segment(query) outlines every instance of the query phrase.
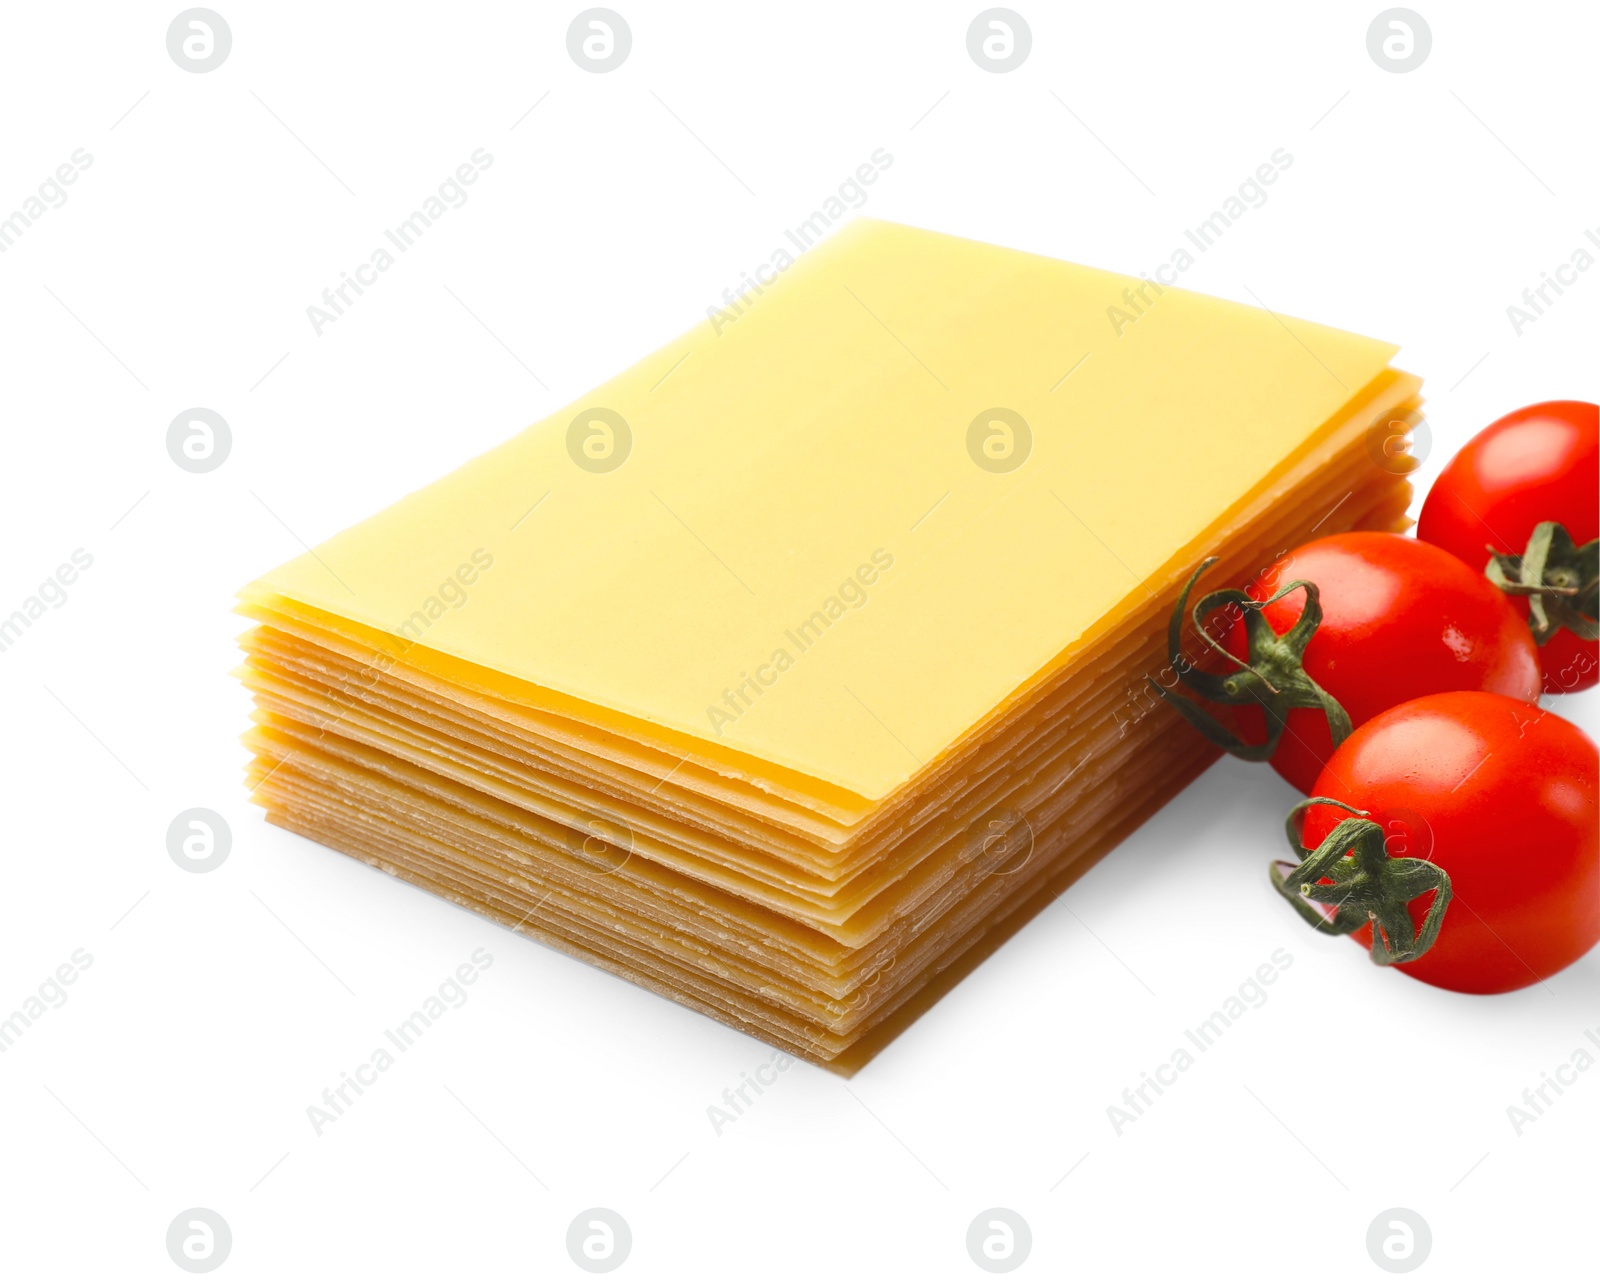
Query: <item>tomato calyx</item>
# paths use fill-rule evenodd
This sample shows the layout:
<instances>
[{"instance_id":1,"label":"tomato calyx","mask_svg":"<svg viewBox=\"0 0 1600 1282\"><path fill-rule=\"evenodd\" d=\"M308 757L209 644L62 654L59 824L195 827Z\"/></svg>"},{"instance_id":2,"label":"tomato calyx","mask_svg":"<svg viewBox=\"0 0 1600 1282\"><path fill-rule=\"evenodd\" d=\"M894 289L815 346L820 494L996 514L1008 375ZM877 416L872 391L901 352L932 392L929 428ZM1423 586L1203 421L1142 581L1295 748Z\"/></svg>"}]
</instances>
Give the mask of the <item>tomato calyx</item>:
<instances>
[{"instance_id":1,"label":"tomato calyx","mask_svg":"<svg viewBox=\"0 0 1600 1282\"><path fill-rule=\"evenodd\" d=\"M1333 747L1337 748L1352 730L1351 720L1341 705L1304 671L1303 652L1324 618L1317 585L1305 580L1294 580L1265 601L1257 601L1238 588L1210 592L1197 602L1188 616L1205 643L1236 670L1223 675L1199 669L1182 654L1182 635L1189 599L1196 581L1218 558L1209 556L1192 572L1174 608L1168 627L1169 662L1178 682L1209 702L1227 705L1255 704L1263 710L1268 737L1260 744L1245 743L1196 701L1182 698L1147 676L1148 685L1211 742L1240 759L1260 762L1272 757L1285 730L1288 711L1297 708L1322 709L1327 719ZM1206 627L1206 620L1224 607L1243 621L1248 645L1248 658L1242 661L1221 645ZM1262 614L1266 606L1299 589L1305 590L1305 605L1297 621L1280 637Z\"/></svg>"},{"instance_id":2,"label":"tomato calyx","mask_svg":"<svg viewBox=\"0 0 1600 1282\"><path fill-rule=\"evenodd\" d=\"M1530 630L1540 647L1563 628L1590 642L1600 636L1597 605L1600 601L1600 539L1577 546L1561 523L1548 521L1537 524L1521 556L1490 550L1491 557L1484 574L1506 594L1528 598Z\"/></svg>"},{"instance_id":3,"label":"tomato calyx","mask_svg":"<svg viewBox=\"0 0 1600 1282\"><path fill-rule=\"evenodd\" d=\"M1435 944L1453 893L1449 874L1430 861L1409 857L1391 857L1386 850L1384 829L1364 812L1332 798L1310 797L1289 812L1285 827L1296 861L1274 861L1268 870L1273 886L1321 934L1346 935L1368 924L1372 925L1371 960L1380 966L1417 960ZM1313 851L1303 846L1299 827L1307 809L1314 805L1331 805L1349 812ZM1419 933L1413 928L1409 902L1429 892L1434 892Z\"/></svg>"}]
</instances>

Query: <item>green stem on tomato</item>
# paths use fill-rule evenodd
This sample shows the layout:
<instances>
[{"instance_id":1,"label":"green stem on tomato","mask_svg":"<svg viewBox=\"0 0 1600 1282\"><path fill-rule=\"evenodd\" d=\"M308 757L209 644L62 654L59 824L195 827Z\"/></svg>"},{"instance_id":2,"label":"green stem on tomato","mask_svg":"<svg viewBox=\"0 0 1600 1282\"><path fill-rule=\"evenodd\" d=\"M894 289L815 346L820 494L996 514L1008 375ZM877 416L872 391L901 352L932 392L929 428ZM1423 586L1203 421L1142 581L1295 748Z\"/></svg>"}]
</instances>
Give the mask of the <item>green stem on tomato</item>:
<instances>
[{"instance_id":1,"label":"green stem on tomato","mask_svg":"<svg viewBox=\"0 0 1600 1282\"><path fill-rule=\"evenodd\" d=\"M1263 762L1273 755L1285 730L1288 711L1297 708L1321 709L1327 720L1334 748L1351 733L1351 720L1340 704L1305 672L1302 654L1323 619L1318 586L1302 579L1292 582L1264 601L1256 601L1238 588L1209 592L1192 608L1192 624L1208 646L1238 670L1223 676L1198 669L1182 655L1182 635L1190 595L1199 577L1218 560L1209 556L1196 568L1185 585L1168 623L1169 662L1179 682L1203 699L1225 705L1257 704L1265 717L1268 738L1260 744L1246 744L1196 701L1179 697L1148 677L1149 685L1210 741L1240 759ZM1245 626L1248 648L1247 658L1241 661L1218 642L1205 627L1205 620L1224 605L1237 610ZM1264 608L1297 589L1305 589L1305 607L1288 632L1279 637L1263 615Z\"/></svg>"},{"instance_id":2,"label":"green stem on tomato","mask_svg":"<svg viewBox=\"0 0 1600 1282\"><path fill-rule=\"evenodd\" d=\"M1296 862L1274 861L1268 871L1273 885L1308 923L1323 934L1345 935L1365 925L1372 925L1371 959L1380 966L1415 961L1435 944L1453 894L1450 878L1443 869L1426 860L1388 855L1383 829L1364 812L1332 798L1312 797L1298 804L1290 812L1285 827ZM1303 846L1298 825L1308 807L1321 804L1345 809L1352 817L1340 821L1314 851ZM1414 929L1409 909L1410 901L1433 891L1420 932ZM1329 914L1318 904L1334 909Z\"/></svg>"},{"instance_id":3,"label":"green stem on tomato","mask_svg":"<svg viewBox=\"0 0 1600 1282\"><path fill-rule=\"evenodd\" d=\"M1542 646L1563 628L1590 642L1600 636L1597 605L1600 601L1600 539L1577 546L1562 524L1548 521L1537 524L1521 556L1494 551L1484 573L1498 588L1510 595L1528 597L1530 628L1538 645Z\"/></svg>"}]
</instances>

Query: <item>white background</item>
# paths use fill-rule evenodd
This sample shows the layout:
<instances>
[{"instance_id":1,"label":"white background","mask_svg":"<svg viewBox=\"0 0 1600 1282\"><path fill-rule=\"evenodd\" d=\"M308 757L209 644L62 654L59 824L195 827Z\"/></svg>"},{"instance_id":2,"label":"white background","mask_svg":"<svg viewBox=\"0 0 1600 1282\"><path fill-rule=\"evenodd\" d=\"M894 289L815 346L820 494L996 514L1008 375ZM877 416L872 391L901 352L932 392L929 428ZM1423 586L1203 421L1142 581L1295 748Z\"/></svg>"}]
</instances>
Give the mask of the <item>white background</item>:
<instances>
[{"instance_id":1,"label":"white background","mask_svg":"<svg viewBox=\"0 0 1600 1282\"><path fill-rule=\"evenodd\" d=\"M579 5L217 3L234 34L230 59L207 75L178 69L164 43L178 4L8 5L0 64L0 217L81 147L94 163L0 258L1 612L9 613L80 546L95 564L0 660L5 830L0 1014L82 947L94 964L0 1059L0 1267L8 1278L174 1278L166 1227L185 1207L215 1208L233 1228L228 1277L577 1277L565 1230L585 1207L615 1208L634 1232L624 1277L978 1277L964 1238L978 1211L1007 1206L1032 1225L1027 1277L1380 1277L1364 1246L1369 1222L1395 1205L1424 1215L1435 1240L1423 1277L1577 1276L1591 1271L1600 1071L1589 1072L1518 1138L1505 1111L1600 1026L1600 954L1531 990L1490 1000L1444 993L1373 968L1353 945L1307 932L1266 885L1292 791L1267 769L1220 763L849 1082L798 1064L719 1137L706 1110L770 1055L762 1045L272 827L244 799L234 589L567 402L694 322L879 147L894 157L862 212L1133 273L1152 269L1278 147L1295 163L1182 284L1401 343L1400 364L1425 376L1434 445L1423 483L1469 434L1517 404L1563 396L1597 400L1598 270L1517 337L1505 309L1600 227L1592 4L1428 4L1432 56L1409 75L1380 70L1365 45L1379 3L1025 5L1034 49L1011 74L981 71L965 48L977 4L617 4L633 28L632 56L610 75L578 69L564 38ZM469 997L319 1139L305 1110L478 947L495 959ZM1146 1116L1117 1137L1105 1109L1281 946L1294 966ZM305 312L478 147L495 157L469 196L319 338ZM235 436L224 467L191 476L166 457L166 425L187 406L215 408ZM225 815L234 849L217 872L186 874L164 848L168 822L193 805ZM1557 705L1595 734L1600 706L1592 693Z\"/></svg>"}]
</instances>

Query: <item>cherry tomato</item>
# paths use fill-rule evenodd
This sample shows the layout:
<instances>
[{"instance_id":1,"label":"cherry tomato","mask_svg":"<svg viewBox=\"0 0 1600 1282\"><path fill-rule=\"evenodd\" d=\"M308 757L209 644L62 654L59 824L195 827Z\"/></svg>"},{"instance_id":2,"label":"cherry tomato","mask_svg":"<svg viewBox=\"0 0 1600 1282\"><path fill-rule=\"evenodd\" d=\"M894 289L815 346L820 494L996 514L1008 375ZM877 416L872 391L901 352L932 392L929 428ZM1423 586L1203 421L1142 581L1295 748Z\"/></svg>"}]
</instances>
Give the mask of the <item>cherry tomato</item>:
<instances>
[{"instance_id":1,"label":"cherry tomato","mask_svg":"<svg viewBox=\"0 0 1600 1282\"><path fill-rule=\"evenodd\" d=\"M1340 745L1315 783L1315 793L1365 811L1386 831L1384 847L1392 857L1424 858L1449 874L1453 894L1435 942L1423 955L1398 967L1423 982L1460 992L1497 993L1528 986L1572 964L1600 941L1600 761L1595 744L1580 730L1554 713L1500 695L1459 691L1416 699L1375 716ZM1314 849L1347 814L1334 806L1314 805L1306 813L1301 843ZM1433 891L1408 904L1413 926L1420 928ZM1370 947L1371 927L1361 927L1351 937Z\"/></svg>"},{"instance_id":2,"label":"cherry tomato","mask_svg":"<svg viewBox=\"0 0 1600 1282\"><path fill-rule=\"evenodd\" d=\"M1483 572L1493 553L1521 555L1539 522L1559 521L1574 544L1582 545L1600 536L1600 406L1580 401L1552 401L1513 411L1480 432L1450 461L1428 494L1419 519L1417 537L1452 552L1475 570ZM1583 639L1566 627L1552 633L1540 648L1546 691L1556 693L1592 687L1600 680L1600 641ZM1529 613L1526 599L1513 599L1525 619Z\"/></svg>"},{"instance_id":3,"label":"cherry tomato","mask_svg":"<svg viewBox=\"0 0 1600 1282\"><path fill-rule=\"evenodd\" d=\"M1540 673L1535 644L1508 599L1484 577L1435 546L1396 534L1358 531L1331 536L1305 545L1276 562L1246 590L1252 599L1264 601L1296 579L1316 584L1324 617L1301 656L1305 674L1339 702L1356 728L1384 710L1424 695L1455 690L1488 691L1533 703L1540 694ZM1294 708L1287 713L1284 733L1270 762L1293 785L1308 793L1333 749L1327 716L1320 708ZM1305 607L1305 589L1298 589L1263 607L1264 619L1280 637L1289 631ZM1257 705L1239 707L1239 726L1248 742L1265 738L1266 719ZM1236 618L1227 646L1240 659L1248 656L1244 623Z\"/></svg>"}]
</instances>

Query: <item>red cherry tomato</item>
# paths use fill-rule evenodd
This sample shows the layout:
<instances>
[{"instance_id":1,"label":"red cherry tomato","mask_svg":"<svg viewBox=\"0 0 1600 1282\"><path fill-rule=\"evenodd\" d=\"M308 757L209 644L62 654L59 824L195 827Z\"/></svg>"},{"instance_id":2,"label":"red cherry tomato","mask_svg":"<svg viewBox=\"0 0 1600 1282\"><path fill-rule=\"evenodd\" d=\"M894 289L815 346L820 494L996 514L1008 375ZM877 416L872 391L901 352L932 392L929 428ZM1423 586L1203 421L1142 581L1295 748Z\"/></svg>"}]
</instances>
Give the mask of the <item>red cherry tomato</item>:
<instances>
[{"instance_id":1,"label":"red cherry tomato","mask_svg":"<svg viewBox=\"0 0 1600 1282\"><path fill-rule=\"evenodd\" d=\"M1453 556L1430 544L1387 532L1349 532L1313 541L1277 561L1246 590L1253 599L1265 600L1294 580L1306 580L1318 586L1324 618L1303 653L1303 670L1344 708L1356 728L1388 708L1424 695L1457 690L1489 691L1532 703L1540 694L1540 673L1535 644L1504 594ZM1270 762L1285 779L1307 794L1333 749L1327 718L1321 710L1295 708L1285 718L1286 730ZM1305 592L1301 588L1263 608L1264 618L1279 636L1288 632L1305 607ZM1240 706L1239 725L1247 741L1258 742L1265 737L1265 719L1259 706ZM1248 653L1243 622L1236 620L1228 644L1230 652L1243 659Z\"/></svg>"},{"instance_id":2,"label":"red cherry tomato","mask_svg":"<svg viewBox=\"0 0 1600 1282\"><path fill-rule=\"evenodd\" d=\"M1552 401L1513 411L1480 432L1450 461L1428 494L1419 519L1417 538L1444 548L1481 573L1494 552L1521 555L1540 521L1558 521L1578 546L1600 536L1600 406L1580 401ZM1600 679L1600 644L1562 628L1539 647L1547 691L1555 694L1594 686ZM1515 607L1527 618L1527 600L1514 597Z\"/></svg>"},{"instance_id":3,"label":"red cherry tomato","mask_svg":"<svg viewBox=\"0 0 1600 1282\"><path fill-rule=\"evenodd\" d=\"M1600 942L1600 761L1595 744L1580 730L1554 713L1498 695L1459 691L1420 698L1383 712L1356 730L1336 751L1315 784L1315 792L1367 812L1386 831L1385 848L1392 857L1424 858L1448 872L1454 892L1436 941L1421 957L1398 966L1419 980L1459 992L1496 993L1524 987L1567 967ZM1314 849L1348 813L1320 804L1307 810L1301 841ZM1420 930L1431 892L1409 903L1412 922ZM1370 947L1370 926L1351 936Z\"/></svg>"}]
</instances>

